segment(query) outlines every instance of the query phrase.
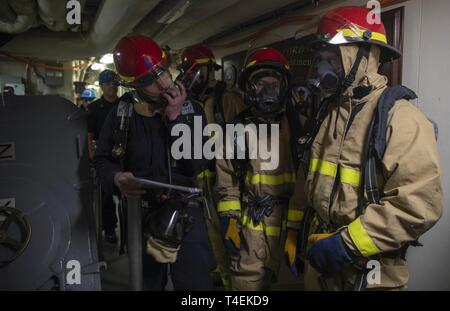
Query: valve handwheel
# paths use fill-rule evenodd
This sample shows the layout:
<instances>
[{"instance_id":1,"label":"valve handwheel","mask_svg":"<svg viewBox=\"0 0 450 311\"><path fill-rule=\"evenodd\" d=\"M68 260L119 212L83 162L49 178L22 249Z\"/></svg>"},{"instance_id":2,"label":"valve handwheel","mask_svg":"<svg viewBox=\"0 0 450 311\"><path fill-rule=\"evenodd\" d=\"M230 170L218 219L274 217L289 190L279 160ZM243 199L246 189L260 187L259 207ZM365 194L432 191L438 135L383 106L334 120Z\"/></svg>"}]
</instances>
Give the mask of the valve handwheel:
<instances>
[{"instance_id":1,"label":"valve handwheel","mask_svg":"<svg viewBox=\"0 0 450 311\"><path fill-rule=\"evenodd\" d=\"M12 253L5 258L0 257L0 268L4 267L18 258L25 250L31 238L31 227L30 223L25 216L19 209L12 207L8 207L9 202L4 206L0 206L0 219L3 218L3 220L0 224L0 253ZM18 227L20 234L20 238L11 237L11 230L10 229L13 224Z\"/></svg>"}]
</instances>

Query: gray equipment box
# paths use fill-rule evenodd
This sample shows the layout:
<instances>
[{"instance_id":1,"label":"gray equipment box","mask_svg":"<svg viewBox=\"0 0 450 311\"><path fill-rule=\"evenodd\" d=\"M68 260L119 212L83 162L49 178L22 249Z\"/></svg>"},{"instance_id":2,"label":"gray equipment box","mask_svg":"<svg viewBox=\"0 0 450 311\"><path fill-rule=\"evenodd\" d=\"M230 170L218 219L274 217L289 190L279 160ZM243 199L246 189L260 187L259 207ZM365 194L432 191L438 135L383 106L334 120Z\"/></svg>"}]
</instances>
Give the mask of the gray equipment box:
<instances>
[{"instance_id":1,"label":"gray equipment box","mask_svg":"<svg viewBox=\"0 0 450 311\"><path fill-rule=\"evenodd\" d=\"M0 96L0 290L100 290L100 277L93 209L92 183L87 152L87 131L86 120L75 106L66 99L56 96Z\"/></svg>"}]
</instances>

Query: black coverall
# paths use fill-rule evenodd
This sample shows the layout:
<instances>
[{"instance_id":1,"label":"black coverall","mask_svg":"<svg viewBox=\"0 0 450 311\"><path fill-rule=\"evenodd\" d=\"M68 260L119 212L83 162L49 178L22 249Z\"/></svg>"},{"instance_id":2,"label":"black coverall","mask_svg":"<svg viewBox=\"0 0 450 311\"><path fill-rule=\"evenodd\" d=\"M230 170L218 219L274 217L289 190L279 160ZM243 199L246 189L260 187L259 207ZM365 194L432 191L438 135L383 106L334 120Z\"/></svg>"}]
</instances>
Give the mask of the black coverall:
<instances>
[{"instance_id":1,"label":"black coverall","mask_svg":"<svg viewBox=\"0 0 450 311\"><path fill-rule=\"evenodd\" d=\"M117 172L131 171L136 177L169 183L168 164L168 154L172 143L177 137L170 137L172 127L180 123L189 124L193 139L193 115L202 117L202 125L206 125L206 119L202 109L197 103L187 100L183 107L183 113L174 122L168 122L159 112L151 117L142 116L134 111L130 120L126 151L122 164L110 154L114 146L113 132L119 128L120 118L117 114L118 110L116 106L107 117L98 142L94 162L104 188L108 193L119 192L114 183L114 177ZM200 205L189 210L194 219L194 225L184 238L181 245L176 262L171 265L172 280L176 290L207 290L212 289L212 281L210 277L210 271L214 268L215 264L209 243L202 209ZM207 167L208 163L206 159L182 159L175 161L171 158L172 184L195 187L196 175ZM144 251L143 266L144 288L151 290L163 290L166 283L168 265L159 263ZM201 136L196 138L204 140Z\"/></svg>"}]
</instances>

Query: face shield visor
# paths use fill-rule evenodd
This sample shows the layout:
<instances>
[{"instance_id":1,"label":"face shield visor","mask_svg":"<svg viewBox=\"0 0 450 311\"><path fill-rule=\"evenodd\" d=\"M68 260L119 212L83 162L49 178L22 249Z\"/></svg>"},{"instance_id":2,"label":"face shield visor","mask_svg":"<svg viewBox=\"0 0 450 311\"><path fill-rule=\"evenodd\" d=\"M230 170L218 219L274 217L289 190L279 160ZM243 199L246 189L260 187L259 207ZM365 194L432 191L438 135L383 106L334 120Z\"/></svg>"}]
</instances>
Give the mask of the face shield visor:
<instances>
[{"instance_id":1,"label":"face shield visor","mask_svg":"<svg viewBox=\"0 0 450 311\"><path fill-rule=\"evenodd\" d=\"M163 96L164 93L172 87L173 87L174 83L172 76L168 69L166 65L160 62L156 63L151 60L150 56L144 58L145 67L147 67L148 71L136 78L135 83L134 82L138 94L143 100L157 103L162 105L167 104L167 100Z\"/></svg>"},{"instance_id":2,"label":"face shield visor","mask_svg":"<svg viewBox=\"0 0 450 311\"><path fill-rule=\"evenodd\" d=\"M172 77L169 71L163 67L157 67L152 71L145 74L137 79L138 85L137 89L137 93L141 99L147 102L153 102L159 105L163 106L167 104L167 100L163 96L174 84Z\"/></svg>"},{"instance_id":3,"label":"face shield visor","mask_svg":"<svg viewBox=\"0 0 450 311\"><path fill-rule=\"evenodd\" d=\"M153 84L157 85L159 89L165 90L170 88L173 84L172 77L170 73L166 67L159 65L154 65L152 70L142 75L135 80L139 88L144 88Z\"/></svg>"},{"instance_id":4,"label":"face shield visor","mask_svg":"<svg viewBox=\"0 0 450 311\"><path fill-rule=\"evenodd\" d=\"M208 87L208 84L210 76L210 72L209 67L205 65L200 65L195 72L191 74L192 78L191 79L193 82L191 88L192 92L197 95L199 95L203 94Z\"/></svg>"},{"instance_id":5,"label":"face shield visor","mask_svg":"<svg viewBox=\"0 0 450 311\"><path fill-rule=\"evenodd\" d=\"M336 23L332 26L337 28L334 35L327 33L323 30L320 31L324 33L317 35L319 39L329 44L336 45L346 44L367 42L376 44L378 42L383 44L387 44L387 39L385 34L373 31L351 22L340 22L346 19L338 14L332 16L333 20Z\"/></svg>"},{"instance_id":6,"label":"face shield visor","mask_svg":"<svg viewBox=\"0 0 450 311\"><path fill-rule=\"evenodd\" d=\"M202 91L198 89L203 86L203 82L205 78L202 70L202 66L198 66L197 62L191 62L185 61L179 65L178 69L180 73L175 80L181 82L187 91L191 91L198 95Z\"/></svg>"}]
</instances>

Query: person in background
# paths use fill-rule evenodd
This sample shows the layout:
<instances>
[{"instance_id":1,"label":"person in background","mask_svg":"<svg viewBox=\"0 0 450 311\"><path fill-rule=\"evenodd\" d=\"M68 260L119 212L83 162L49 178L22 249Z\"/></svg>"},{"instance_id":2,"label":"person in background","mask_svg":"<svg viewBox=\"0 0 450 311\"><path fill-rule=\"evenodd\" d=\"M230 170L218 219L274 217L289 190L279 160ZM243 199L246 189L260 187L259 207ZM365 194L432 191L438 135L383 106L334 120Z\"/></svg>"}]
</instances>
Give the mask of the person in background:
<instances>
[{"instance_id":1,"label":"person in background","mask_svg":"<svg viewBox=\"0 0 450 311\"><path fill-rule=\"evenodd\" d=\"M92 162L95 149L95 142L99 139L100 132L106 117L114 106L118 103L118 75L113 71L108 69L101 72L99 76L99 84L102 91L102 96L93 102L87 107L88 111L88 146L89 156ZM109 195L102 191L102 224L105 235L105 240L110 243L115 244L118 242L115 230L117 225L116 206L112 195Z\"/></svg>"},{"instance_id":2,"label":"person in background","mask_svg":"<svg viewBox=\"0 0 450 311\"><path fill-rule=\"evenodd\" d=\"M236 92L229 91L224 81L219 81L215 79L215 72L223 68L216 61L214 54L207 46L197 45L186 48L183 52L181 58L183 68L193 68L191 75L195 75L199 73L198 77L193 83L190 94L204 109L207 120L209 124L214 123L220 125L225 132L225 123L231 123L234 119L245 107L241 96ZM216 259L217 266L215 271L219 273L223 285L225 289L229 288L229 267L230 263L226 248L222 237L220 220L216 212L217 200L217 196L214 190L216 186L216 178L215 161L211 160L207 169L198 175L198 182L208 200L209 204L215 208L211 208L212 214L210 220L207 216L206 221L210 243Z\"/></svg>"},{"instance_id":3,"label":"person in background","mask_svg":"<svg viewBox=\"0 0 450 311\"><path fill-rule=\"evenodd\" d=\"M96 96L94 90L90 89L84 89L80 96L80 101L79 108L83 110L84 111L88 111L88 106L95 100Z\"/></svg>"}]
</instances>

